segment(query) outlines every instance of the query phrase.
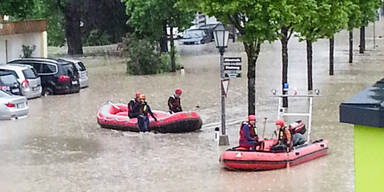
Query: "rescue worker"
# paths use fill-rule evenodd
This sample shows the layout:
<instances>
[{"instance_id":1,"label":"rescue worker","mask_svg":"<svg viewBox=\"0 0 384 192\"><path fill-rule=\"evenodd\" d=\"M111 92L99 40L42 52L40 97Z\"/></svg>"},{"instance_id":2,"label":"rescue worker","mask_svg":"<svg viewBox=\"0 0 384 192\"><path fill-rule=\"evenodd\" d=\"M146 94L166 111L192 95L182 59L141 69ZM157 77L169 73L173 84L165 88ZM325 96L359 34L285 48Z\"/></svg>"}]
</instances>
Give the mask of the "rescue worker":
<instances>
[{"instance_id":1,"label":"rescue worker","mask_svg":"<svg viewBox=\"0 0 384 192\"><path fill-rule=\"evenodd\" d=\"M182 110L181 104L180 97L182 93L182 90L178 88L179 89L176 89L174 94L173 95L169 97L168 101L169 111L171 114L174 113L181 112Z\"/></svg>"},{"instance_id":2,"label":"rescue worker","mask_svg":"<svg viewBox=\"0 0 384 192\"><path fill-rule=\"evenodd\" d=\"M151 110L150 106L149 106L145 100L145 95L141 94L139 98L140 103L139 106L139 114L137 118L138 120L138 126L140 131L143 132L149 132L148 126L149 124L149 120L148 113L150 114L155 121L157 121L157 119Z\"/></svg>"},{"instance_id":3,"label":"rescue worker","mask_svg":"<svg viewBox=\"0 0 384 192\"><path fill-rule=\"evenodd\" d=\"M138 114L139 116L139 111L140 103L139 98L141 94L140 92L136 92L135 98L132 99L128 104L128 117L131 118L137 118Z\"/></svg>"},{"instance_id":4,"label":"rescue worker","mask_svg":"<svg viewBox=\"0 0 384 192\"><path fill-rule=\"evenodd\" d=\"M283 119L278 119L275 124L278 131L278 141L277 145L284 146L286 150L286 152L290 152L290 151L292 147L292 137L290 132L288 128L286 127Z\"/></svg>"},{"instance_id":5,"label":"rescue worker","mask_svg":"<svg viewBox=\"0 0 384 192\"><path fill-rule=\"evenodd\" d=\"M256 121L256 119L255 115L250 115L249 114L248 119L247 123L246 121L242 123L240 130L239 146L248 148L252 148L253 152L254 150L255 152L258 141L257 129L255 125Z\"/></svg>"}]
</instances>

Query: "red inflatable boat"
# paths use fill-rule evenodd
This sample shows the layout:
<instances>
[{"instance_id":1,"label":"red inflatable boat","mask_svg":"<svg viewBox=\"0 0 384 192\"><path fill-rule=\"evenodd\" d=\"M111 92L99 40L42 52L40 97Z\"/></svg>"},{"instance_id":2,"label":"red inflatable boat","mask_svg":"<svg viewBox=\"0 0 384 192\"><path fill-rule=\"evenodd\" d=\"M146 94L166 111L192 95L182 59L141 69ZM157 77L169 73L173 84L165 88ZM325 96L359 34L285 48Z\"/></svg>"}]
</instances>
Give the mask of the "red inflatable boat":
<instances>
[{"instance_id":1,"label":"red inflatable boat","mask_svg":"<svg viewBox=\"0 0 384 192\"><path fill-rule=\"evenodd\" d=\"M194 131L200 129L202 125L202 121L199 115L195 112L181 112L172 114L165 112L153 110L153 114L154 113L158 120L157 122L150 117L149 129L155 131L163 133L172 133L189 132ZM101 127L119 130L139 132L139 129L137 125L137 119L135 118L130 119L128 116L128 110L126 104L114 104L110 102L101 107L97 115L97 119L98 123Z\"/></svg>"},{"instance_id":2,"label":"red inflatable boat","mask_svg":"<svg viewBox=\"0 0 384 192\"><path fill-rule=\"evenodd\" d=\"M264 149L260 150L259 146L256 151L249 151L248 149L241 147L237 147L230 149L226 150L220 157L220 161L223 166L228 169L243 170L268 170L284 168L288 166L293 166L318 158L326 155L328 148L328 141L319 140L309 143L304 144L293 148L291 152L271 152L270 150L271 146L278 142L276 139L269 139L264 141Z\"/></svg>"}]
</instances>

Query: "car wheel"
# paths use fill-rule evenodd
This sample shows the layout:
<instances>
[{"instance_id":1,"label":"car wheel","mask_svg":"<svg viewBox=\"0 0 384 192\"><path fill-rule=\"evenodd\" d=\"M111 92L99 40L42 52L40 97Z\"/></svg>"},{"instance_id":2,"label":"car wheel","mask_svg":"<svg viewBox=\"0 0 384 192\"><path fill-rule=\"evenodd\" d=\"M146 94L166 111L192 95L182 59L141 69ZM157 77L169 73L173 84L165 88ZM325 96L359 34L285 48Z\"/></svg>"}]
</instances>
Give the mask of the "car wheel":
<instances>
[{"instance_id":1,"label":"car wheel","mask_svg":"<svg viewBox=\"0 0 384 192\"><path fill-rule=\"evenodd\" d=\"M42 95L45 96L52 95L53 94L53 90L50 88L46 88L42 91Z\"/></svg>"}]
</instances>

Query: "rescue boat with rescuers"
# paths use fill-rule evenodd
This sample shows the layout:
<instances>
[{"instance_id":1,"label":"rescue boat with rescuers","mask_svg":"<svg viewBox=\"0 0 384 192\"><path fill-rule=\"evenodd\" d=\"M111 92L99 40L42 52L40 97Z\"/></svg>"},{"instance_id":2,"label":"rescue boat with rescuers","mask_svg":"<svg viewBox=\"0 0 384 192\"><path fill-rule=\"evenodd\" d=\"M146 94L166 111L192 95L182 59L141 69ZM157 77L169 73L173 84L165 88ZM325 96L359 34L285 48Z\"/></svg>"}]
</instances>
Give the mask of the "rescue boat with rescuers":
<instances>
[{"instance_id":1,"label":"rescue boat with rescuers","mask_svg":"<svg viewBox=\"0 0 384 192\"><path fill-rule=\"evenodd\" d=\"M309 102L309 112L301 113L288 113L282 108L281 103L283 97L291 97L293 96L284 95L276 96L279 97L278 119L276 122L276 126L278 130L274 132L277 138L263 139L267 117L264 122L264 129L262 135L263 140L258 140L257 128L253 126L256 120L253 114L248 117L248 121L241 124L239 146L228 149L221 154L219 160L222 166L227 169L234 170L267 170L280 169L301 164L326 155L328 151L328 141L326 140L320 139L312 141L310 139L312 111L312 98L318 95L318 91L315 95L300 95L302 96L293 95L296 97L308 98ZM285 116L308 116L308 129L306 129L304 123L301 121L296 121L288 126L284 126L284 120L281 118ZM303 135L307 130L307 138L305 139ZM244 134L245 131L247 135Z\"/></svg>"},{"instance_id":2,"label":"rescue boat with rescuers","mask_svg":"<svg viewBox=\"0 0 384 192\"><path fill-rule=\"evenodd\" d=\"M180 112L171 114L168 112L153 110L153 114L154 113L158 121L154 121L153 118L150 118L149 126L149 130L162 133L176 133L189 132L201 129L202 125L202 121L199 115L195 112ZM140 132L137 124L137 118L128 118L128 108L126 104L115 104L111 102L108 102L99 109L97 116L97 121L99 125L104 128L127 131Z\"/></svg>"}]
</instances>

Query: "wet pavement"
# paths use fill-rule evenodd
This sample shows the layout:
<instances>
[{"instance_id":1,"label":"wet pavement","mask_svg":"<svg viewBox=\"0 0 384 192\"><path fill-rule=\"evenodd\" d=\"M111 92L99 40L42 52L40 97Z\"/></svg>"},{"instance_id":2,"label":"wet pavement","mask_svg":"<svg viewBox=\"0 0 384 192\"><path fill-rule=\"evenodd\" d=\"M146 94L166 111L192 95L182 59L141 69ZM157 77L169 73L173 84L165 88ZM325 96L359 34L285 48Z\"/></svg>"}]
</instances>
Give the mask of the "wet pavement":
<instances>
[{"instance_id":1,"label":"wet pavement","mask_svg":"<svg viewBox=\"0 0 384 192\"><path fill-rule=\"evenodd\" d=\"M125 73L126 66L123 59L108 56L84 58L89 77L89 88L84 89L78 94L51 96L29 100L30 113L28 118L14 121L0 121L0 191L249 191L293 191L297 192L344 191L354 191L353 138L352 125L338 123L338 107L340 103L383 77L384 71L384 38L375 39L378 48L373 49L371 24L367 30L367 51L363 56L357 52L359 32L355 30L354 55L354 63L348 64L348 35L345 31L335 36L335 76L328 76L328 40L321 40L314 44L313 67L314 88L321 89L321 96L314 99L313 112L312 139L324 138L330 141L329 155L288 169L258 172L235 172L222 169L218 161L219 154L230 146L219 147L214 140L214 128L220 125L219 55L213 44L182 46L178 46L181 56L178 61L185 67L185 71L181 72L141 76L130 76ZM197 111L201 115L204 124L201 131L182 134L143 134L123 132L100 128L96 121L96 114L100 106L108 100L126 103L139 91L145 94L152 109L167 110L166 101L176 87L183 88L182 102L184 109ZM281 47L279 42L263 45L257 65L256 96L256 104L259 132L261 132L264 117L268 118L265 136L270 138L277 114L277 99L271 96L270 89L279 89L281 80ZM243 78L231 79L227 101L227 127L231 146L237 145L239 124L247 115L247 85L246 72L243 70ZM289 44L289 83L292 88L296 87L301 94L306 88L306 59L305 44L292 39ZM231 43L224 56L241 56L245 67L246 56L240 43ZM306 102L290 100L290 111L305 109ZM384 25L376 23L376 36L384 36Z\"/></svg>"}]
</instances>

